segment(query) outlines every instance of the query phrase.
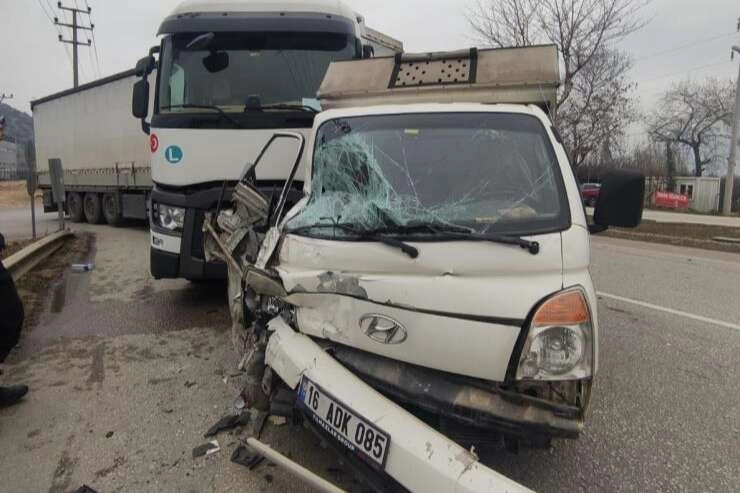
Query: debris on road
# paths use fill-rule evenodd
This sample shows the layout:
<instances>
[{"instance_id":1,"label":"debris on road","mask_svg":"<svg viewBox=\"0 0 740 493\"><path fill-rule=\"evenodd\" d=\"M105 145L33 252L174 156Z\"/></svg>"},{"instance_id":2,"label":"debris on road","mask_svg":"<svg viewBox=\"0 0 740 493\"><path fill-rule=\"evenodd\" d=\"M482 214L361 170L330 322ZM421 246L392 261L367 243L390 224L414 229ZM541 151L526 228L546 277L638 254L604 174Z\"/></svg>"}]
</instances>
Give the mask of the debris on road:
<instances>
[{"instance_id":1,"label":"debris on road","mask_svg":"<svg viewBox=\"0 0 740 493\"><path fill-rule=\"evenodd\" d=\"M98 493L97 491L86 485L84 485L79 488L72 493Z\"/></svg>"},{"instance_id":2,"label":"debris on road","mask_svg":"<svg viewBox=\"0 0 740 493\"><path fill-rule=\"evenodd\" d=\"M281 416L277 416L271 415L268 419L271 425L276 426L283 426L287 424L287 420L285 417Z\"/></svg>"},{"instance_id":3,"label":"debris on road","mask_svg":"<svg viewBox=\"0 0 740 493\"><path fill-rule=\"evenodd\" d=\"M209 456L214 454L220 451L220 446L218 440L213 440L209 442L196 447L193 449L192 454L193 459L198 458L204 456Z\"/></svg>"},{"instance_id":4,"label":"debris on road","mask_svg":"<svg viewBox=\"0 0 740 493\"><path fill-rule=\"evenodd\" d=\"M260 463L264 461L264 457L250 447L243 445L236 448L232 454L231 458L231 462L244 466L252 470L257 467Z\"/></svg>"},{"instance_id":5,"label":"debris on road","mask_svg":"<svg viewBox=\"0 0 740 493\"><path fill-rule=\"evenodd\" d=\"M209 438L215 436L220 432L230 430L242 426L246 426L250 420L250 414L246 412L234 415L227 415L223 417L210 428L208 430L204 435L204 437Z\"/></svg>"},{"instance_id":6,"label":"debris on road","mask_svg":"<svg viewBox=\"0 0 740 493\"><path fill-rule=\"evenodd\" d=\"M72 264L71 267L72 272L81 273L89 272L93 271L95 267L93 263L84 263L82 264Z\"/></svg>"}]
</instances>

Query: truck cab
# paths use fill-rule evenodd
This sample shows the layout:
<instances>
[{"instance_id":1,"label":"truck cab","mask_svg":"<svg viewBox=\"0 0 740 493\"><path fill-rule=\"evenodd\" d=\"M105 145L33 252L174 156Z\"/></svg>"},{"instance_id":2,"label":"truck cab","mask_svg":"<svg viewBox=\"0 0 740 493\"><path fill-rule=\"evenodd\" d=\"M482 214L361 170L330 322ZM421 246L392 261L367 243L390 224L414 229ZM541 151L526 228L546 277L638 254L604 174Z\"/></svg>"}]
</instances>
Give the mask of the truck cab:
<instances>
[{"instance_id":1,"label":"truck cab","mask_svg":"<svg viewBox=\"0 0 740 493\"><path fill-rule=\"evenodd\" d=\"M274 131L284 129L306 134L321 106L314 96L331 61L358 59L371 54L385 42L394 41L393 49L402 50L400 43L372 30L366 31L363 18L340 2L323 0L270 2L254 0L232 0L224 2L187 1L180 5L162 23L158 33L162 38L161 45L139 63L137 70L142 79L135 89L133 107L135 116L142 118L142 128L149 133L154 187L151 194L151 273L156 278L210 279L226 277L225 264L205 261L202 225L204 216L229 197L245 166L253 160ZM275 149L273 161L260 167L257 179L259 187L267 194L277 195L290 171L279 151ZM149 111L149 77L155 81L151 121L145 121Z\"/></svg>"}]
</instances>

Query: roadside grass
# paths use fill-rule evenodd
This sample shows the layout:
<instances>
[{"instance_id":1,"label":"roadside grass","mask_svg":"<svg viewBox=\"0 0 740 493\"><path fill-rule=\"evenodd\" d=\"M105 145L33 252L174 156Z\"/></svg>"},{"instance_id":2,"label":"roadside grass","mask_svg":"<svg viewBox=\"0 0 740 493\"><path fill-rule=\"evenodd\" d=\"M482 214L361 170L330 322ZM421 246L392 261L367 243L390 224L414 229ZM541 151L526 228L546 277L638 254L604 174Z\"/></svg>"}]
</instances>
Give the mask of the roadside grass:
<instances>
[{"instance_id":1,"label":"roadside grass","mask_svg":"<svg viewBox=\"0 0 740 493\"><path fill-rule=\"evenodd\" d=\"M714 237L740 238L740 228L710 225L678 223L663 223L647 220L643 220L641 225L637 228L633 229L611 228L603 234L605 236L689 247L736 253L740 253L740 244L723 243L713 240Z\"/></svg>"},{"instance_id":2,"label":"roadside grass","mask_svg":"<svg viewBox=\"0 0 740 493\"><path fill-rule=\"evenodd\" d=\"M88 233L78 233L72 238L67 240L59 250L45 261L22 277L16 284L19 295L24 305L26 315L23 330L30 330L37 325L40 315L44 310L49 298L49 294L59 283L64 282L64 274L71 264L85 258L93 247L94 243L94 236ZM9 244L7 249L2 254L2 258L6 258L34 241L26 240Z\"/></svg>"},{"instance_id":3,"label":"roadside grass","mask_svg":"<svg viewBox=\"0 0 740 493\"><path fill-rule=\"evenodd\" d=\"M644 209L647 211L665 212L679 214L689 214L703 216L724 216L720 211L716 211L704 212L691 209L677 209L662 207L656 207L652 206ZM740 216L740 213L734 212L729 215L732 217L736 217Z\"/></svg>"},{"instance_id":4,"label":"roadside grass","mask_svg":"<svg viewBox=\"0 0 740 493\"><path fill-rule=\"evenodd\" d=\"M30 198L26 189L26 181L0 181L0 209L5 208L21 208L30 207ZM39 205L43 194L40 190L37 190L35 195L37 203Z\"/></svg>"}]
</instances>

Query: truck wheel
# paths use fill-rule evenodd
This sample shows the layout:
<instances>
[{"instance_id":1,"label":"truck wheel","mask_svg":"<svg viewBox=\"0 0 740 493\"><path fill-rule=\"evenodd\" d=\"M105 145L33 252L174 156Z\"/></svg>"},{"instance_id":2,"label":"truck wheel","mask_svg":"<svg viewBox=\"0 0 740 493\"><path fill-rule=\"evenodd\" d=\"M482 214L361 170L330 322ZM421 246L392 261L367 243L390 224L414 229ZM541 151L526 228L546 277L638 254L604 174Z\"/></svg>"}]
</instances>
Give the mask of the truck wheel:
<instances>
[{"instance_id":1,"label":"truck wheel","mask_svg":"<svg viewBox=\"0 0 740 493\"><path fill-rule=\"evenodd\" d=\"M101 203L99 194L93 193L86 193L84 197L83 204L84 214L88 223L93 224L102 224L103 219Z\"/></svg>"},{"instance_id":2,"label":"truck wheel","mask_svg":"<svg viewBox=\"0 0 740 493\"><path fill-rule=\"evenodd\" d=\"M102 211L106 222L110 225L116 227L120 226L122 222L122 216L120 196L115 193L107 193L103 195L102 202Z\"/></svg>"},{"instance_id":3,"label":"truck wheel","mask_svg":"<svg viewBox=\"0 0 740 493\"><path fill-rule=\"evenodd\" d=\"M74 223L80 223L85 221L85 217L83 207L83 199L80 193L72 192L67 194L67 206L70 219Z\"/></svg>"}]
</instances>

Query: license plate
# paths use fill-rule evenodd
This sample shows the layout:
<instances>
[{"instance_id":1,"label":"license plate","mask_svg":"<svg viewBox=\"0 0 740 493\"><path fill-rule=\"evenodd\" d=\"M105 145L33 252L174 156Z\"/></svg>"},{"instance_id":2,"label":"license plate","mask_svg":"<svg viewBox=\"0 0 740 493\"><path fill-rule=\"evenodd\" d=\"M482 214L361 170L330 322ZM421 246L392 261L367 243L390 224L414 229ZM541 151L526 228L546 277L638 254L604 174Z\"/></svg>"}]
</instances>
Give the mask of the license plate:
<instances>
[{"instance_id":1,"label":"license plate","mask_svg":"<svg viewBox=\"0 0 740 493\"><path fill-rule=\"evenodd\" d=\"M390 444L390 435L377 427L337 399L306 377L303 377L298 392L298 407L302 409L312 421L350 451L356 454L364 461L373 467L380 470L384 468Z\"/></svg>"}]
</instances>

